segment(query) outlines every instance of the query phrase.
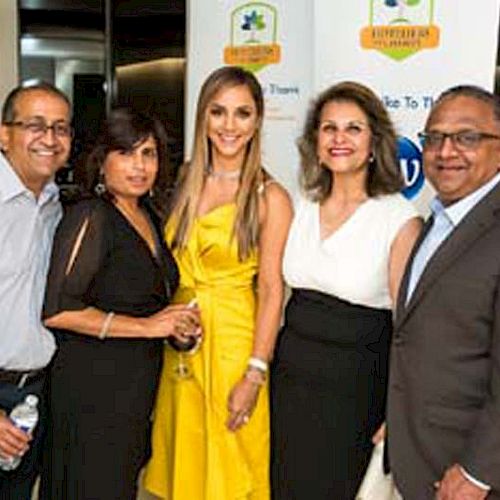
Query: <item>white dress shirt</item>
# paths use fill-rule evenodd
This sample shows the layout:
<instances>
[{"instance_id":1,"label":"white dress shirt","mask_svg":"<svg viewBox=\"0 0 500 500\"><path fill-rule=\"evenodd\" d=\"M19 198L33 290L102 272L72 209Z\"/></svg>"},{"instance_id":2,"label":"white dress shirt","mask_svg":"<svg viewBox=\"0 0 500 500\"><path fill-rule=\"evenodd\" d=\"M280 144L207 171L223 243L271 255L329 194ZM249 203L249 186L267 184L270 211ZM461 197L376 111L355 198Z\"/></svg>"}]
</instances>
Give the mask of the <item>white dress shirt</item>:
<instances>
[{"instance_id":1,"label":"white dress shirt","mask_svg":"<svg viewBox=\"0 0 500 500\"><path fill-rule=\"evenodd\" d=\"M55 342L53 336L41 323L41 313L53 236L62 211L59 203L57 186L52 182L46 185L38 198L23 184L5 157L0 152L0 355L0 369L25 371L44 367L48 364L55 350Z\"/></svg>"}]
</instances>

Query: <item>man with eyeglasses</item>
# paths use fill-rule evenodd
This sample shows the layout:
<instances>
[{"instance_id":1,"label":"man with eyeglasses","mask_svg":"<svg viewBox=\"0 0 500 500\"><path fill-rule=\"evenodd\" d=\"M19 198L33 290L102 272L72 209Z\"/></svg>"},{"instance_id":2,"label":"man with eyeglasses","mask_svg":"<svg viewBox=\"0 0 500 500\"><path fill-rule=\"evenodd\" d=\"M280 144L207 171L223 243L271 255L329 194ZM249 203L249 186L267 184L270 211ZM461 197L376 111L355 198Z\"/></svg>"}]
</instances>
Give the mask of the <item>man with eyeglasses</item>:
<instances>
[{"instance_id":1,"label":"man with eyeglasses","mask_svg":"<svg viewBox=\"0 0 500 500\"><path fill-rule=\"evenodd\" d=\"M431 204L432 216L426 224L408 264L398 300L392 346L388 406L388 428L389 458L396 482L405 500L449 500L500 499L500 155L500 102L497 96L475 86L458 86L444 92L433 106L421 137L425 175L438 194Z\"/></svg>"},{"instance_id":2,"label":"man with eyeglasses","mask_svg":"<svg viewBox=\"0 0 500 500\"><path fill-rule=\"evenodd\" d=\"M51 333L41 324L41 314L47 269L54 232L61 214L57 188L53 181L55 173L66 164L71 145L70 104L65 95L53 86L46 84L40 84L28 87L16 87L7 97L3 105L0 129L0 345L0 454L4 457L23 455L22 463L13 471L0 471L0 499L29 499L37 471L45 418L44 384L46 368L55 350L55 343ZM7 416L11 409L26 397L27 393L39 396L40 421L32 436L15 427Z\"/></svg>"}]
</instances>

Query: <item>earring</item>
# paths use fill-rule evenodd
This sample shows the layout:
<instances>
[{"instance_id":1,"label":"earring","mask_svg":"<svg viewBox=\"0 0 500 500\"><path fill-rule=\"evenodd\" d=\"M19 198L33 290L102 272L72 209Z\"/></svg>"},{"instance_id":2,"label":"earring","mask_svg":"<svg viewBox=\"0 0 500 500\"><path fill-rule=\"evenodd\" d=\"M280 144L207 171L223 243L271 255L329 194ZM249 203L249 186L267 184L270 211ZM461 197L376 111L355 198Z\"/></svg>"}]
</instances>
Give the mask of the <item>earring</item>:
<instances>
[{"instance_id":1,"label":"earring","mask_svg":"<svg viewBox=\"0 0 500 500\"><path fill-rule=\"evenodd\" d=\"M101 171L100 170L99 175L98 182L94 188L94 191L97 196L102 196L106 191L105 181L103 172Z\"/></svg>"},{"instance_id":2,"label":"earring","mask_svg":"<svg viewBox=\"0 0 500 500\"><path fill-rule=\"evenodd\" d=\"M154 195L154 189L155 188L151 187L148 194L149 194L149 196L151 199Z\"/></svg>"},{"instance_id":3,"label":"earring","mask_svg":"<svg viewBox=\"0 0 500 500\"><path fill-rule=\"evenodd\" d=\"M373 164L375 161L375 157L373 151L370 155L369 160L369 164Z\"/></svg>"}]
</instances>

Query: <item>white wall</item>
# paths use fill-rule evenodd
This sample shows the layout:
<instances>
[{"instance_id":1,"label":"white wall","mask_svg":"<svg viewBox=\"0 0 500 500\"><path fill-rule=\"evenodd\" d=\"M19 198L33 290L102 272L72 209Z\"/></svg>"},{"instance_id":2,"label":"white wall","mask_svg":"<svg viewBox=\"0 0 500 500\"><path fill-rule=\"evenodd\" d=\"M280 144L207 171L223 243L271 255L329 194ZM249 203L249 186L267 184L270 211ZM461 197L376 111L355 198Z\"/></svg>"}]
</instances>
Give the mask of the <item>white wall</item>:
<instances>
[{"instance_id":1,"label":"white wall","mask_svg":"<svg viewBox=\"0 0 500 500\"><path fill-rule=\"evenodd\" d=\"M17 0L0 0L0 64L1 68L0 75L0 104L2 104L6 95L18 82L18 23Z\"/></svg>"}]
</instances>

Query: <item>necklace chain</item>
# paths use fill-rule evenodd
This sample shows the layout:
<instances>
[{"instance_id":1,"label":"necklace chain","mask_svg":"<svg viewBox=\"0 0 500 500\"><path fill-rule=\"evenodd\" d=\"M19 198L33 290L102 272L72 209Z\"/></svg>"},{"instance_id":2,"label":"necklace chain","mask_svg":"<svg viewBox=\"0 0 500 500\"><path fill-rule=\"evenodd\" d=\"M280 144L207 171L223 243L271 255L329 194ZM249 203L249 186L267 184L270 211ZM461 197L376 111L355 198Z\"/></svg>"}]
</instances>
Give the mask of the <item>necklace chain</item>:
<instances>
[{"instance_id":1,"label":"necklace chain","mask_svg":"<svg viewBox=\"0 0 500 500\"><path fill-rule=\"evenodd\" d=\"M215 171L211 165L209 165L207 169L207 172L208 176L218 179L222 179L233 180L239 179L241 176L241 168L236 170L224 171L226 170Z\"/></svg>"}]
</instances>

